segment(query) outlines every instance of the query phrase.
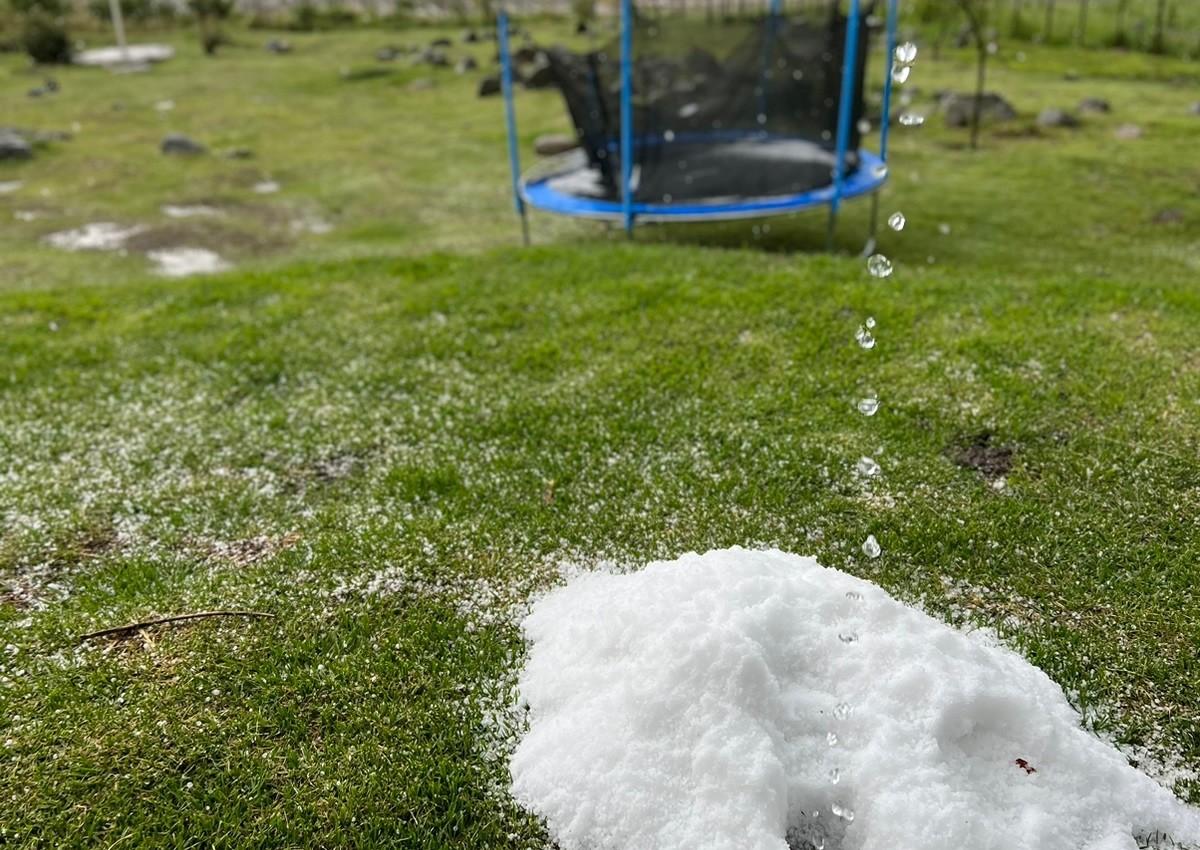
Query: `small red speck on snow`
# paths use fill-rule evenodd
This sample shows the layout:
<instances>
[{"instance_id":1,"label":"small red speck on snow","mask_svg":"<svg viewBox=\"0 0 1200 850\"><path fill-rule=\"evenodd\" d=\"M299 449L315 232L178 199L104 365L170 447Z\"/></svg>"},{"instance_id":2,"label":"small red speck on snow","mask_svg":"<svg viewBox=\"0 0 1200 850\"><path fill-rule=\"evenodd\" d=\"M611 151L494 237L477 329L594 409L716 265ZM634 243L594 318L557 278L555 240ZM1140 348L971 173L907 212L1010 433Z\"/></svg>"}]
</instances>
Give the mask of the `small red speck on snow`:
<instances>
[{"instance_id":1,"label":"small red speck on snow","mask_svg":"<svg viewBox=\"0 0 1200 850\"><path fill-rule=\"evenodd\" d=\"M1024 758L1017 758L1014 763L1025 771L1027 775L1032 774L1037 772L1035 768L1030 765Z\"/></svg>"}]
</instances>

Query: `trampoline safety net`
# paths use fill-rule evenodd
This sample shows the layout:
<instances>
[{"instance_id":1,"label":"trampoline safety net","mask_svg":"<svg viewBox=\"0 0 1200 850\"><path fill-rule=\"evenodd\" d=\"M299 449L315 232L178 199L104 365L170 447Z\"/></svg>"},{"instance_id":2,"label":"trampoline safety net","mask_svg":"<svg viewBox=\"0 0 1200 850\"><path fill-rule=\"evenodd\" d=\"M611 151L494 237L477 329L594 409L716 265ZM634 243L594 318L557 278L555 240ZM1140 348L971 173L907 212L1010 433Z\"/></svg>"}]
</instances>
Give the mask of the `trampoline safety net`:
<instances>
[{"instance_id":1,"label":"trampoline safety net","mask_svg":"<svg viewBox=\"0 0 1200 850\"><path fill-rule=\"evenodd\" d=\"M683 16L635 14L632 57L633 155L632 184L636 203L718 202L797 194L829 185L833 177L847 20L835 7L819 22L772 13L756 19L706 20ZM557 47L548 53L581 145L579 167L561 172L559 189L573 195L611 200L620 198L620 48L617 40L599 50L582 55ZM845 172L853 172L857 165L868 27L861 26Z\"/></svg>"}]
</instances>

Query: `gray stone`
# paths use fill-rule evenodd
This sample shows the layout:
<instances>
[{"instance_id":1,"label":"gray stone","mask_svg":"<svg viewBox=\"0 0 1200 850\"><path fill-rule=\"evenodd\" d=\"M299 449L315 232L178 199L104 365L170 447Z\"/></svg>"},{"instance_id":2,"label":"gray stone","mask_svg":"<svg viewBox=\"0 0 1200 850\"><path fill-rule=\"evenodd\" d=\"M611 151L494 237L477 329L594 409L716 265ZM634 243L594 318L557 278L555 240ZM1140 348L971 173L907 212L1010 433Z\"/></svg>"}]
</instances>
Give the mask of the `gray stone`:
<instances>
[{"instance_id":1,"label":"gray stone","mask_svg":"<svg viewBox=\"0 0 1200 850\"><path fill-rule=\"evenodd\" d=\"M1200 116L1200 101L1195 101L1191 106L1189 112L1193 115Z\"/></svg>"},{"instance_id":2,"label":"gray stone","mask_svg":"<svg viewBox=\"0 0 1200 850\"><path fill-rule=\"evenodd\" d=\"M206 152L206 148L202 145L185 135L176 133L166 135L160 144L160 149L163 154L180 155L198 155Z\"/></svg>"},{"instance_id":3,"label":"gray stone","mask_svg":"<svg viewBox=\"0 0 1200 850\"><path fill-rule=\"evenodd\" d=\"M462 43L476 43L481 40L477 32L472 29L464 32L462 38Z\"/></svg>"},{"instance_id":4,"label":"gray stone","mask_svg":"<svg viewBox=\"0 0 1200 850\"><path fill-rule=\"evenodd\" d=\"M222 151L221 155L225 158L239 160L245 160L254 158L254 151L245 147L235 147Z\"/></svg>"},{"instance_id":5,"label":"gray stone","mask_svg":"<svg viewBox=\"0 0 1200 850\"><path fill-rule=\"evenodd\" d=\"M381 48L376 51L375 56L376 60L382 62L387 62L394 61L405 52L402 48L390 45Z\"/></svg>"},{"instance_id":6,"label":"gray stone","mask_svg":"<svg viewBox=\"0 0 1200 850\"><path fill-rule=\"evenodd\" d=\"M939 106L944 113L945 122L948 127L966 127L971 125L975 98L974 93L964 93L950 92L942 96ZM980 115L982 123L1014 120L1017 116L1016 111L1010 103L996 92L984 92L980 99Z\"/></svg>"},{"instance_id":7,"label":"gray stone","mask_svg":"<svg viewBox=\"0 0 1200 850\"><path fill-rule=\"evenodd\" d=\"M500 75L498 74L490 74L482 79L479 84L478 93L478 97L486 97L500 94L502 89Z\"/></svg>"},{"instance_id":8,"label":"gray stone","mask_svg":"<svg viewBox=\"0 0 1200 850\"><path fill-rule=\"evenodd\" d=\"M466 73L478 69L478 62L471 56L465 56L458 60L455 66L455 71L460 74Z\"/></svg>"},{"instance_id":9,"label":"gray stone","mask_svg":"<svg viewBox=\"0 0 1200 850\"><path fill-rule=\"evenodd\" d=\"M1106 114L1111 112L1111 103L1105 99L1089 97L1082 100L1078 106L1079 112L1094 113L1101 113Z\"/></svg>"},{"instance_id":10,"label":"gray stone","mask_svg":"<svg viewBox=\"0 0 1200 850\"><path fill-rule=\"evenodd\" d=\"M536 137L534 144L535 153L540 156L554 156L577 148L580 144L575 137L564 134L546 134Z\"/></svg>"},{"instance_id":11,"label":"gray stone","mask_svg":"<svg viewBox=\"0 0 1200 850\"><path fill-rule=\"evenodd\" d=\"M292 47L290 43L285 40L273 39L267 42L266 47L266 51L276 54L287 54L292 51Z\"/></svg>"},{"instance_id":12,"label":"gray stone","mask_svg":"<svg viewBox=\"0 0 1200 850\"><path fill-rule=\"evenodd\" d=\"M1037 125L1041 127L1057 127L1074 128L1080 125L1079 119L1067 112L1063 110L1055 108L1042 109L1037 118Z\"/></svg>"},{"instance_id":13,"label":"gray stone","mask_svg":"<svg viewBox=\"0 0 1200 850\"><path fill-rule=\"evenodd\" d=\"M14 130L7 128L0 128L0 160L23 160L31 158L33 154L32 146L28 140Z\"/></svg>"},{"instance_id":14,"label":"gray stone","mask_svg":"<svg viewBox=\"0 0 1200 850\"><path fill-rule=\"evenodd\" d=\"M433 89L435 85L434 81L428 78L419 78L413 80L407 84L406 89L409 91L425 91Z\"/></svg>"},{"instance_id":15,"label":"gray stone","mask_svg":"<svg viewBox=\"0 0 1200 850\"><path fill-rule=\"evenodd\" d=\"M427 64L433 67L445 67L449 66L449 59L444 50L438 48L432 47L423 51L418 60L419 63Z\"/></svg>"},{"instance_id":16,"label":"gray stone","mask_svg":"<svg viewBox=\"0 0 1200 850\"><path fill-rule=\"evenodd\" d=\"M435 48L441 48L450 47L453 43L451 39L446 37L441 37L430 41L430 47Z\"/></svg>"},{"instance_id":17,"label":"gray stone","mask_svg":"<svg viewBox=\"0 0 1200 850\"><path fill-rule=\"evenodd\" d=\"M1144 131L1139 125L1128 123L1118 126L1114 132L1115 137L1120 140L1135 140L1140 138L1144 135Z\"/></svg>"},{"instance_id":18,"label":"gray stone","mask_svg":"<svg viewBox=\"0 0 1200 850\"><path fill-rule=\"evenodd\" d=\"M1154 224L1170 224L1179 223L1184 220L1184 215L1181 210L1173 208L1166 208L1156 213L1152 220Z\"/></svg>"}]
</instances>

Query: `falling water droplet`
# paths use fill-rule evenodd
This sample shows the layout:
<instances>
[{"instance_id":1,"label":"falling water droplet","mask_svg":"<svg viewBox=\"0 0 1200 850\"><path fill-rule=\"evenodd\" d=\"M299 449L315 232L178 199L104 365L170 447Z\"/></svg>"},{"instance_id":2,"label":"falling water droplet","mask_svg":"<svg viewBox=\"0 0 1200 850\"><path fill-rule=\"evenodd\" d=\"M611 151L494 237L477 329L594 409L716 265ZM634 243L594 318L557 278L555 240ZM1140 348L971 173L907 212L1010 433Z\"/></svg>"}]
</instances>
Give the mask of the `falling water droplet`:
<instances>
[{"instance_id":1,"label":"falling water droplet","mask_svg":"<svg viewBox=\"0 0 1200 850\"><path fill-rule=\"evenodd\" d=\"M877 412L879 405L879 400L872 394L860 400L857 404L857 408L859 412L866 416L873 416Z\"/></svg>"},{"instance_id":2,"label":"falling water droplet","mask_svg":"<svg viewBox=\"0 0 1200 850\"><path fill-rule=\"evenodd\" d=\"M830 770L828 775L830 783L835 785L839 783L841 778L840 773L840 768L835 767Z\"/></svg>"},{"instance_id":3,"label":"falling water droplet","mask_svg":"<svg viewBox=\"0 0 1200 850\"><path fill-rule=\"evenodd\" d=\"M828 746L833 747L837 746L839 741L838 737L836 733L831 731L832 732L828 732L826 738Z\"/></svg>"},{"instance_id":4,"label":"falling water droplet","mask_svg":"<svg viewBox=\"0 0 1200 850\"><path fill-rule=\"evenodd\" d=\"M895 64L892 69L891 74L893 82L899 84L903 84L908 80L911 73L911 67L906 65Z\"/></svg>"},{"instance_id":5,"label":"falling water droplet","mask_svg":"<svg viewBox=\"0 0 1200 850\"><path fill-rule=\"evenodd\" d=\"M867 261L867 267L870 274L876 278L885 278L891 275L893 271L893 266L890 260L885 256L881 254L872 254Z\"/></svg>"},{"instance_id":6,"label":"falling water droplet","mask_svg":"<svg viewBox=\"0 0 1200 850\"><path fill-rule=\"evenodd\" d=\"M898 119L899 123L904 126L909 127L921 126L925 121L924 116L914 113L905 112L900 115Z\"/></svg>"},{"instance_id":7,"label":"falling water droplet","mask_svg":"<svg viewBox=\"0 0 1200 850\"><path fill-rule=\"evenodd\" d=\"M918 52L917 46L911 42L906 42L896 46L894 53L895 60L903 64L912 64L916 60Z\"/></svg>"},{"instance_id":8,"label":"falling water droplet","mask_svg":"<svg viewBox=\"0 0 1200 850\"><path fill-rule=\"evenodd\" d=\"M898 211L889 216L887 223L893 230L898 232L903 230L906 224L906 218L903 213Z\"/></svg>"},{"instance_id":9,"label":"falling water droplet","mask_svg":"<svg viewBox=\"0 0 1200 850\"><path fill-rule=\"evenodd\" d=\"M844 702L836 705L834 711L834 715L838 720L843 720L849 717L852 712L852 706L849 704Z\"/></svg>"},{"instance_id":10,"label":"falling water droplet","mask_svg":"<svg viewBox=\"0 0 1200 850\"><path fill-rule=\"evenodd\" d=\"M881 471L880 465L873 459L864 455L858 461L856 465L856 470L862 477L872 478L878 476Z\"/></svg>"},{"instance_id":11,"label":"falling water droplet","mask_svg":"<svg viewBox=\"0 0 1200 850\"><path fill-rule=\"evenodd\" d=\"M663 133L663 137L666 142L672 142L675 138L675 134L673 130L668 129Z\"/></svg>"},{"instance_id":12,"label":"falling water droplet","mask_svg":"<svg viewBox=\"0 0 1200 850\"><path fill-rule=\"evenodd\" d=\"M831 804L830 809L832 814L836 817L840 817L843 815L844 809L840 802L835 801Z\"/></svg>"},{"instance_id":13,"label":"falling water droplet","mask_svg":"<svg viewBox=\"0 0 1200 850\"><path fill-rule=\"evenodd\" d=\"M872 126L869 120L863 118L858 121L856 126L859 133L864 135L870 133L872 129Z\"/></svg>"},{"instance_id":14,"label":"falling water droplet","mask_svg":"<svg viewBox=\"0 0 1200 850\"><path fill-rule=\"evenodd\" d=\"M939 234L944 235L949 235L952 231L952 227L947 223L943 222L938 225Z\"/></svg>"},{"instance_id":15,"label":"falling water droplet","mask_svg":"<svg viewBox=\"0 0 1200 850\"><path fill-rule=\"evenodd\" d=\"M875 179L879 179L881 180L887 177L888 173L888 166L884 163L880 163L872 168L872 175Z\"/></svg>"},{"instance_id":16,"label":"falling water droplet","mask_svg":"<svg viewBox=\"0 0 1200 850\"><path fill-rule=\"evenodd\" d=\"M854 822L855 814L853 809L841 803L833 803L830 810L836 815L848 823Z\"/></svg>"},{"instance_id":17,"label":"falling water droplet","mask_svg":"<svg viewBox=\"0 0 1200 850\"><path fill-rule=\"evenodd\" d=\"M864 554L873 559L880 557L881 553L881 547L874 535L870 533L861 547Z\"/></svg>"},{"instance_id":18,"label":"falling water droplet","mask_svg":"<svg viewBox=\"0 0 1200 850\"><path fill-rule=\"evenodd\" d=\"M852 632L848 632L846 633L838 633L839 640L845 644L852 644L857 642L859 638L857 634Z\"/></svg>"},{"instance_id":19,"label":"falling water droplet","mask_svg":"<svg viewBox=\"0 0 1200 850\"><path fill-rule=\"evenodd\" d=\"M874 329L876 326L876 321L874 317L868 317L865 321L865 326L869 329Z\"/></svg>"},{"instance_id":20,"label":"falling water droplet","mask_svg":"<svg viewBox=\"0 0 1200 850\"><path fill-rule=\"evenodd\" d=\"M767 116L760 112L757 116L757 123L761 125L766 124L767 120Z\"/></svg>"},{"instance_id":21,"label":"falling water droplet","mask_svg":"<svg viewBox=\"0 0 1200 850\"><path fill-rule=\"evenodd\" d=\"M863 600L862 594L856 591L849 591L845 593L845 597L849 600L854 602L858 602Z\"/></svg>"},{"instance_id":22,"label":"falling water droplet","mask_svg":"<svg viewBox=\"0 0 1200 850\"><path fill-rule=\"evenodd\" d=\"M868 329L860 325L855 334L855 338L861 348L868 350L873 349L876 343L875 339Z\"/></svg>"}]
</instances>

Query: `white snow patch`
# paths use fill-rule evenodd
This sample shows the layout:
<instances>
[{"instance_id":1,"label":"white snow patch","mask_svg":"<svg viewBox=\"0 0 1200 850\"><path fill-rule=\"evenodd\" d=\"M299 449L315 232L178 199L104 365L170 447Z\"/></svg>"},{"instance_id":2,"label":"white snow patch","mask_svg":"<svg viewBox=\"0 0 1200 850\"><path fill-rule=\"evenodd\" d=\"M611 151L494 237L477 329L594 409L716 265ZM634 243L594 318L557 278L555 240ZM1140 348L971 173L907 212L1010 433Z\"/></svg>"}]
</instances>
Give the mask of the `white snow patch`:
<instances>
[{"instance_id":1,"label":"white snow patch","mask_svg":"<svg viewBox=\"0 0 1200 850\"><path fill-rule=\"evenodd\" d=\"M1169 833L1178 841L1200 843L1200 813L1133 768L1117 750L1084 730L1058 684L984 632L961 633L894 599L870 583L787 552L732 549L651 564L635 574L584 574L540 600L522 625L531 649L518 685L531 725L510 759L515 799L544 818L562 850L613 848L783 850L788 847L873 850L1134 850L1136 834Z\"/></svg>"},{"instance_id":2,"label":"white snow patch","mask_svg":"<svg viewBox=\"0 0 1200 850\"><path fill-rule=\"evenodd\" d=\"M141 44L143 45L112 46L81 51L75 54L72 61L77 65L109 67L130 64L156 63L171 59L174 55L174 49L168 45L156 44Z\"/></svg>"},{"instance_id":3,"label":"white snow patch","mask_svg":"<svg viewBox=\"0 0 1200 850\"><path fill-rule=\"evenodd\" d=\"M171 218L184 218L218 216L222 214L220 209L206 205L199 204L193 205L169 205L162 205L162 210L164 214Z\"/></svg>"},{"instance_id":4,"label":"white snow patch","mask_svg":"<svg viewBox=\"0 0 1200 850\"><path fill-rule=\"evenodd\" d=\"M147 252L149 258L156 264L158 273L168 277L182 277L197 274L217 273L233 267L212 250L198 248L178 247Z\"/></svg>"},{"instance_id":5,"label":"white snow patch","mask_svg":"<svg viewBox=\"0 0 1200 850\"><path fill-rule=\"evenodd\" d=\"M69 251L90 250L116 250L121 248L128 239L140 232L144 228L136 225L127 227L111 222L94 222L75 229L53 233L45 237L45 241L52 246Z\"/></svg>"}]
</instances>

